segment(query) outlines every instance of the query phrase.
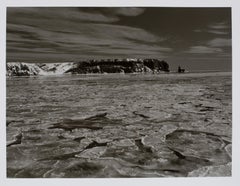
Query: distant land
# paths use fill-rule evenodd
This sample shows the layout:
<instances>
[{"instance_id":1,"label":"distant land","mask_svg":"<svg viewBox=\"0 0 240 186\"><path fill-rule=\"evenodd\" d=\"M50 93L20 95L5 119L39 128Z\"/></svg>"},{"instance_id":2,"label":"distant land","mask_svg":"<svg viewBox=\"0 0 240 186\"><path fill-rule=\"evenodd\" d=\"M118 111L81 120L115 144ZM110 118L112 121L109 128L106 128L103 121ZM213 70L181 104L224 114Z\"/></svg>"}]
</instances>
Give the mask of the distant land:
<instances>
[{"instance_id":1,"label":"distant land","mask_svg":"<svg viewBox=\"0 0 240 186\"><path fill-rule=\"evenodd\" d=\"M65 73L72 74L76 74L99 73L147 73L151 72L152 73L156 73L169 72L169 65L166 61L157 59L106 59L102 60L92 60L76 62L52 63L37 63L15 62L8 62L6 66L6 76L26 76L49 75L54 75L67 74Z\"/></svg>"}]
</instances>

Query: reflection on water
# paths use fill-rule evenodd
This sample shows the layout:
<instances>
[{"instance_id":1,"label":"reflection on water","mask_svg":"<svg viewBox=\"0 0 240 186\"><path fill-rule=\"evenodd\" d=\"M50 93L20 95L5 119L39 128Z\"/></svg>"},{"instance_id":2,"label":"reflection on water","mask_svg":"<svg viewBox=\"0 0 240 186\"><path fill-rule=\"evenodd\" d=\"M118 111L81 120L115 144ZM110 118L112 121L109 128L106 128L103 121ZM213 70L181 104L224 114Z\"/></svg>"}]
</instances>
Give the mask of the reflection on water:
<instances>
[{"instance_id":1,"label":"reflection on water","mask_svg":"<svg viewBox=\"0 0 240 186\"><path fill-rule=\"evenodd\" d=\"M224 165L231 161L231 106L231 75L223 73L194 74L130 75L118 74L96 75L55 76L28 78L7 78L7 169L8 177L149 177L186 176L190 172L206 166ZM218 176L227 176L226 171Z\"/></svg>"}]
</instances>

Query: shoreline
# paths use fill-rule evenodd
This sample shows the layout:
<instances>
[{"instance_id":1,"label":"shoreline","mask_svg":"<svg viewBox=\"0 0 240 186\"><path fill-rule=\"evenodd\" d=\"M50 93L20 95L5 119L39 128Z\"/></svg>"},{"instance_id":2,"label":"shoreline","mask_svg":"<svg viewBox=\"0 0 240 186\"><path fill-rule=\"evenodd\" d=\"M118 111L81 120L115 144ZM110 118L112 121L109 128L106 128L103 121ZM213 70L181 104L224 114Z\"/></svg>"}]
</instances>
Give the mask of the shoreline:
<instances>
[{"instance_id":1,"label":"shoreline","mask_svg":"<svg viewBox=\"0 0 240 186\"><path fill-rule=\"evenodd\" d=\"M39 75L21 76L10 76L6 75L5 77L8 79L15 78L28 78L47 77L63 77L70 76L68 77L74 76L72 77L81 76L107 76L113 75L132 76L148 76L167 77L174 77L172 76L190 77L195 76L193 77L202 76L214 76L212 75L221 76L232 76L232 71L204 71L202 72L196 71L194 72L188 72L184 73L172 72L152 73L148 72L144 73L94 73L76 74L65 73L63 74L53 74Z\"/></svg>"}]
</instances>

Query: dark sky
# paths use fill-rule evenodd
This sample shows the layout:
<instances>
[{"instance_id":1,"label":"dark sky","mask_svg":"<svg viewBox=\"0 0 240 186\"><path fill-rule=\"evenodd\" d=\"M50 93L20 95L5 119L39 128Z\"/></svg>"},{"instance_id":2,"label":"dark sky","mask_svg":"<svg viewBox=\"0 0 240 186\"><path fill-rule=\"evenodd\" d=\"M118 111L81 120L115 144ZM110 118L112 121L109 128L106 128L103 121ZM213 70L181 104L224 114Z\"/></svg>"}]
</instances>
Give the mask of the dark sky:
<instances>
[{"instance_id":1,"label":"dark sky","mask_svg":"<svg viewBox=\"0 0 240 186\"><path fill-rule=\"evenodd\" d=\"M75 7L63 8L58 7L52 8L47 7L39 8L8 7L7 12L7 61L49 62L72 61L78 61L84 59L125 58L156 58L166 60L170 65L171 70L175 70L179 64L188 70L231 70L231 8L162 8L158 7L150 8L104 8L100 7L96 8L79 8Z\"/></svg>"}]
</instances>

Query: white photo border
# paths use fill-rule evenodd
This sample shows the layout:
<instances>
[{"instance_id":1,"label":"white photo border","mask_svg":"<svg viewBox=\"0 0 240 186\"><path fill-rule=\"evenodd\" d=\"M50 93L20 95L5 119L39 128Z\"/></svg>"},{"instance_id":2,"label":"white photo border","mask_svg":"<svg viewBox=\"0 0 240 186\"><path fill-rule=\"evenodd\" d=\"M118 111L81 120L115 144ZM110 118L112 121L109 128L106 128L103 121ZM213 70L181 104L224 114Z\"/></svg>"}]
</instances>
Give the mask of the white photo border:
<instances>
[{"instance_id":1,"label":"white photo border","mask_svg":"<svg viewBox=\"0 0 240 186\"><path fill-rule=\"evenodd\" d=\"M54 185L63 186L68 184L73 185L89 186L93 185L104 186L112 186L113 184L116 186L128 185L135 186L147 186L145 185L158 186L161 184L171 186L180 186L191 185L198 186L202 185L221 186L234 186L240 184L240 133L240 101L239 97L240 93L240 15L240 0L130 0L79 0L2 0L0 3L0 49L0 82L1 84L0 99L1 110L0 115L1 124L0 137L0 185L5 186L23 186L33 185L35 186L46 185ZM126 7L231 7L232 13L232 88L232 111L233 115L232 120L233 124L232 135L232 177L220 177L180 178L119 178L98 178L88 179L84 178L66 179L46 178L42 179L38 178L33 179L9 178L6 177L6 76L6 18L6 11L7 7L52 7L60 7L66 6L71 7L75 6L84 7L94 6L95 7L117 7L121 6Z\"/></svg>"}]
</instances>

